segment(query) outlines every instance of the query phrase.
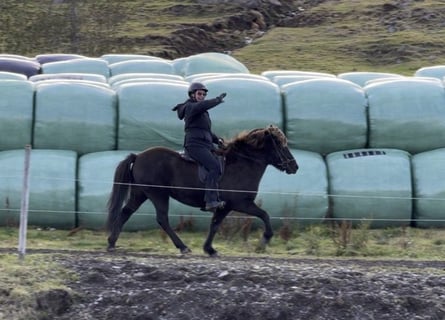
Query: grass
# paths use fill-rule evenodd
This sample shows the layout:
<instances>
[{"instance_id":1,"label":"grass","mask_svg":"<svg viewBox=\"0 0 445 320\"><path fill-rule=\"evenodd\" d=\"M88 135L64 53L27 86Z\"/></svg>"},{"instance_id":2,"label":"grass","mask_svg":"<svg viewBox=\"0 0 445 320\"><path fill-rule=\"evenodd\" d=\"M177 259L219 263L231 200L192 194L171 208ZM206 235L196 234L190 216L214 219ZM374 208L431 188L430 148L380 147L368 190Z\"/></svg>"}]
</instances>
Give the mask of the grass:
<instances>
[{"instance_id":1,"label":"grass","mask_svg":"<svg viewBox=\"0 0 445 320\"><path fill-rule=\"evenodd\" d=\"M348 257L354 257L380 259L400 259L445 260L445 230L441 229L398 228L378 229L369 229L366 224L355 228L347 228L339 226L313 225L302 229L295 228L290 231L276 230L275 235L265 252L258 253L257 246L263 231L254 228L246 232L240 232L238 228L231 227L234 232L226 231L218 233L214 242L214 247L224 256L252 256L291 257L321 257L325 258ZM107 245L105 232L86 230L81 230L73 234L65 230L43 230L39 228L30 228L27 237L27 250L35 249L104 251ZM117 244L121 251L153 254L178 254L178 250L173 245L168 237L159 230L151 230L135 232L122 232ZM202 245L206 236L205 232L182 231L178 233L183 240L192 250L194 255L204 256ZM0 228L0 248L17 248L18 240L18 231L14 228Z\"/></svg>"},{"instance_id":2,"label":"grass","mask_svg":"<svg viewBox=\"0 0 445 320\"><path fill-rule=\"evenodd\" d=\"M445 29L441 27L445 10L441 1L430 0L409 2L405 4L380 0L342 0L317 3L303 1L295 12L297 25L293 27L270 27L265 34L242 48L228 46L223 50L228 50L254 74L269 70L301 70L323 72L336 74L353 71L388 72L410 76L421 67L445 64ZM74 0L57 3L51 0L43 0L28 2L10 0L0 6L0 51L30 56L51 52L76 53L94 57L109 53L123 53L168 55L172 58L180 58L180 52L190 52L197 43L206 45L200 35L192 39L190 33L183 34L184 27L195 25L208 25L247 13L247 9L239 7L235 4L205 5L192 1L100 0L96 1ZM215 36L240 33L241 38L245 35L242 31L230 29L215 31ZM279 15L264 9L263 16ZM188 46L186 51L180 46ZM179 32L173 37L174 30ZM178 41L181 34L185 37Z\"/></svg>"},{"instance_id":3,"label":"grass","mask_svg":"<svg viewBox=\"0 0 445 320\"><path fill-rule=\"evenodd\" d=\"M0 254L0 319L11 319L22 320L42 319L36 312L36 295L40 292L56 289L70 290L63 284L70 279L74 280L74 275L62 267L54 260L54 256L42 255L31 255L26 257L26 259L19 261L15 255L9 254Z\"/></svg>"}]
</instances>

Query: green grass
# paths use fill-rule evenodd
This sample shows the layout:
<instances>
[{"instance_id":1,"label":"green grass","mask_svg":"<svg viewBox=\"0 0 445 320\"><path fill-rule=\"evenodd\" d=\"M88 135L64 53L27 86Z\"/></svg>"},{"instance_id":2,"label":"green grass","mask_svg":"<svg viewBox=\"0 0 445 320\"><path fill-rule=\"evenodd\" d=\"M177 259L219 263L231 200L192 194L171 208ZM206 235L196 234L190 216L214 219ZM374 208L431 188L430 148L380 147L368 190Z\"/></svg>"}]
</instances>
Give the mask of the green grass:
<instances>
[{"instance_id":1,"label":"green grass","mask_svg":"<svg viewBox=\"0 0 445 320\"><path fill-rule=\"evenodd\" d=\"M336 74L353 71L390 72L410 76L420 67L445 64L445 29L440 27L445 11L442 1L429 0L409 2L403 5L396 2L363 0L359 1L343 0L339 1L326 1L316 4L308 2L295 5L298 25L291 28L269 26L263 37L255 38L251 44L240 48L227 45L227 49L254 74L269 70L301 70L323 72ZM94 57L109 53L123 53L168 55L172 58L182 57L177 52L191 52L180 47L203 39L189 39L190 34L178 41L184 27L214 23L249 11L234 4L214 5L203 5L191 0L185 1L158 0L154 1L130 0L67 1L58 4L51 0L27 1L9 0L0 6L0 52L33 56L38 54L56 52L76 53ZM241 38L254 35L238 30L226 29L215 32L216 35L240 33ZM264 16L276 14L263 9Z\"/></svg>"},{"instance_id":2,"label":"green grass","mask_svg":"<svg viewBox=\"0 0 445 320\"><path fill-rule=\"evenodd\" d=\"M36 311L36 294L50 290L56 289L71 290L65 286L65 282L69 280L74 280L75 276L56 262L53 255L29 255L23 260L18 260L17 255L7 254L0 254L0 319L13 319L22 320L42 319Z\"/></svg>"},{"instance_id":3,"label":"green grass","mask_svg":"<svg viewBox=\"0 0 445 320\"><path fill-rule=\"evenodd\" d=\"M387 1L328 1L306 11L301 19L310 21L305 26L293 28L274 28L262 37L255 40L252 44L234 52L234 57L241 61L255 74L266 70L283 69L325 72L334 74L355 71L390 72L410 76L421 67L445 63L445 53L444 46L445 32L443 28L438 28L434 19L429 20L422 18L428 15L440 15L443 10L438 11L441 5L439 1L425 1L412 3L409 10L382 10Z\"/></svg>"},{"instance_id":4,"label":"green grass","mask_svg":"<svg viewBox=\"0 0 445 320\"><path fill-rule=\"evenodd\" d=\"M288 235L284 235L284 231L276 230L275 236L265 251L258 251L258 244L262 234L262 230L254 229L247 234L242 234L234 228L217 234L213 246L224 256L251 256L294 257L320 257L329 258L353 256L363 258L386 259L408 259L441 260L445 259L445 230L441 229L396 228L380 229L369 229L365 226L350 229L348 239L344 241L344 232L339 228L332 228L325 225L316 225L301 229L292 229ZM42 230L38 228L30 228L27 237L27 250L33 249L104 251L107 245L105 232L86 230L82 230L73 234L65 230ZM153 254L178 254L178 251L164 233L159 230L151 230L135 232L123 232L117 242L119 251ZM194 255L204 256L202 246L206 236L206 232L197 232L183 231L178 233L183 240L192 250ZM18 231L14 228L0 228L0 248L17 248L18 240Z\"/></svg>"}]
</instances>

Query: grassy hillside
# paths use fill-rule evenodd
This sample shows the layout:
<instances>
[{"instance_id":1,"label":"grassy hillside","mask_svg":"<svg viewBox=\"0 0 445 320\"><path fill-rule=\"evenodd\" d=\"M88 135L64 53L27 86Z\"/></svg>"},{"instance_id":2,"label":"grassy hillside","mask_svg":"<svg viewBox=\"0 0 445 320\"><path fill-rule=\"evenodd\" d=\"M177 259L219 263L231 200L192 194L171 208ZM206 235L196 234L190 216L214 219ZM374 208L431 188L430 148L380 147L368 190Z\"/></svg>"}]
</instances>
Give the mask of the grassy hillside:
<instances>
[{"instance_id":1,"label":"grassy hillside","mask_svg":"<svg viewBox=\"0 0 445 320\"><path fill-rule=\"evenodd\" d=\"M249 8L244 0L224 1L199 0L195 1L143 0L4 0L0 5L0 52L32 56L43 53L76 53L94 57L109 53L123 53L146 54L172 59L208 51L229 52L243 63L254 73L276 69L293 69L335 73L354 71L383 71L410 75L420 67L441 64L445 64L445 8L442 1L426 0L383 1L379 0L358 0L280 1L255 1L261 5Z\"/></svg>"}]
</instances>

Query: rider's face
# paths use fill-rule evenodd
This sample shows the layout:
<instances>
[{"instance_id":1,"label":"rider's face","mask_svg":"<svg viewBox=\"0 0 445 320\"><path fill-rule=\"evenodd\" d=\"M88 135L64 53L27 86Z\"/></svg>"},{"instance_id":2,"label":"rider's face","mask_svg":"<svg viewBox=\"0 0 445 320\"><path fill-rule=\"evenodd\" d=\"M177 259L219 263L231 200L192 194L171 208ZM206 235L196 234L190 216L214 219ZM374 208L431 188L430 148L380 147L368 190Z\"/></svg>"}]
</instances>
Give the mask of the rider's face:
<instances>
[{"instance_id":1,"label":"rider's face","mask_svg":"<svg viewBox=\"0 0 445 320\"><path fill-rule=\"evenodd\" d=\"M206 91L202 90L197 90L195 93L195 97L196 101L201 101L205 100L206 95L207 95Z\"/></svg>"}]
</instances>

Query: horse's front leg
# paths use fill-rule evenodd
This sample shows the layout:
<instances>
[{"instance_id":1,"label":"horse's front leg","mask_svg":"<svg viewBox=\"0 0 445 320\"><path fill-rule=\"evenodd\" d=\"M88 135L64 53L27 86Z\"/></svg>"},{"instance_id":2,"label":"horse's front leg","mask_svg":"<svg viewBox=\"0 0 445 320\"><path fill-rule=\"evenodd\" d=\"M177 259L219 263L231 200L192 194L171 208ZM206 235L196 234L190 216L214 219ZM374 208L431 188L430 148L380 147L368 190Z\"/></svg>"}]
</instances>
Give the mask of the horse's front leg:
<instances>
[{"instance_id":1,"label":"horse's front leg","mask_svg":"<svg viewBox=\"0 0 445 320\"><path fill-rule=\"evenodd\" d=\"M222 208L224 209L218 209L214 214L211 221L210 228L208 235L203 247L204 252L208 254L209 256L214 257L218 255L217 251L213 248L212 243L215 235L219 227L224 219L228 214L231 211L226 209Z\"/></svg>"},{"instance_id":2,"label":"horse's front leg","mask_svg":"<svg viewBox=\"0 0 445 320\"><path fill-rule=\"evenodd\" d=\"M272 227L270 222L270 218L267 212L257 206L254 202L249 200L244 202L239 203L233 210L245 213L249 215L254 216L259 218L263 221L264 225L264 231L262 239L260 241L258 249L262 251L270 241L273 236L273 232Z\"/></svg>"}]
</instances>

